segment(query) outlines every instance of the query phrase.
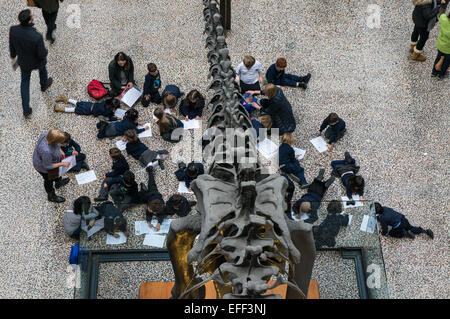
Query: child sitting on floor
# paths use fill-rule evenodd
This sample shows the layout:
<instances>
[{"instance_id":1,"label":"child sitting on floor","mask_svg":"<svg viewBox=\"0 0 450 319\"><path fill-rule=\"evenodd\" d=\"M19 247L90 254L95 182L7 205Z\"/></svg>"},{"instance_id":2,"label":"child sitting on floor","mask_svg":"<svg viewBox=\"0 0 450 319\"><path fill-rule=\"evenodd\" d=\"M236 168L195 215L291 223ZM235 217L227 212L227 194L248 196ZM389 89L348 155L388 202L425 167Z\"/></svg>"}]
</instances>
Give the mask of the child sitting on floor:
<instances>
[{"instance_id":1,"label":"child sitting on floor","mask_svg":"<svg viewBox=\"0 0 450 319\"><path fill-rule=\"evenodd\" d=\"M325 138L329 139L327 146L330 151L333 146L331 145L341 139L346 131L346 126L345 121L340 118L336 113L330 113L327 118L326 117L319 129L318 136L320 136L323 130L327 129L324 134Z\"/></svg>"},{"instance_id":2,"label":"child sitting on floor","mask_svg":"<svg viewBox=\"0 0 450 319\"><path fill-rule=\"evenodd\" d=\"M186 121L193 119L199 120L202 115L203 109L205 106L205 99L203 95L197 90L191 90L188 94L185 99L181 101L180 106L180 113L184 116Z\"/></svg>"},{"instance_id":3,"label":"child sitting on floor","mask_svg":"<svg viewBox=\"0 0 450 319\"><path fill-rule=\"evenodd\" d=\"M235 71L236 75L237 75L236 80L240 85L242 95L249 90L254 90L258 91L261 90L260 83L264 82L263 81L262 74L262 67L261 63L251 56L245 56L242 61L237 67Z\"/></svg>"},{"instance_id":4,"label":"child sitting on floor","mask_svg":"<svg viewBox=\"0 0 450 319\"><path fill-rule=\"evenodd\" d=\"M307 85L311 77L310 73L303 77L285 73L285 69L287 66L287 62L285 58L281 57L277 59L276 63L271 65L266 72L266 76L268 83L270 83L284 87L284 86L295 87L299 87L305 89L307 88Z\"/></svg>"},{"instance_id":5,"label":"child sitting on floor","mask_svg":"<svg viewBox=\"0 0 450 319\"><path fill-rule=\"evenodd\" d=\"M135 130L126 130L122 141L127 142L126 147L127 154L131 155L135 159L139 161L143 167L159 165L161 169L164 169L163 160L167 156L168 152L167 150L154 151L149 149L146 145L141 142Z\"/></svg>"},{"instance_id":6,"label":"child sitting on floor","mask_svg":"<svg viewBox=\"0 0 450 319\"><path fill-rule=\"evenodd\" d=\"M59 112L74 113L80 115L93 115L96 117L102 116L110 121L114 121L118 119L114 114L120 105L120 101L113 98L109 98L102 102L94 103L88 101L84 101L78 102L75 100L70 99L65 96L66 95L62 95L56 99L56 103L54 107L54 112ZM58 105L58 102L75 105L75 107L63 107Z\"/></svg>"},{"instance_id":7,"label":"child sitting on floor","mask_svg":"<svg viewBox=\"0 0 450 319\"><path fill-rule=\"evenodd\" d=\"M187 167L185 163L181 162L178 165L179 169L175 172L176 178L177 176L178 181L184 181L186 185L186 186L189 190L191 186L191 182L197 178L200 175L204 174L204 167L202 163L197 162L193 162L189 163Z\"/></svg>"},{"instance_id":8,"label":"child sitting on floor","mask_svg":"<svg viewBox=\"0 0 450 319\"><path fill-rule=\"evenodd\" d=\"M98 138L103 138L107 137L112 138L116 136L122 136L126 130L131 129L135 130L138 134L143 132L151 128L147 126L145 128L137 129L138 121L138 116L139 114L137 110L131 108L127 110L123 119L123 120L110 123L102 121L96 124L99 131L97 135Z\"/></svg>"},{"instance_id":9,"label":"child sitting on floor","mask_svg":"<svg viewBox=\"0 0 450 319\"><path fill-rule=\"evenodd\" d=\"M143 91L142 106L147 108L149 104L151 102L158 104L162 103L161 102L161 96L159 92L159 88L161 87L161 80L159 71L154 63L149 63L147 67L149 73L145 77L144 87Z\"/></svg>"},{"instance_id":10,"label":"child sitting on floor","mask_svg":"<svg viewBox=\"0 0 450 319\"><path fill-rule=\"evenodd\" d=\"M122 175L116 178L112 178L105 183L104 187L112 198L114 202L118 207L121 211L130 206L140 203L140 199L138 190L138 186L135 180L135 174L128 170ZM96 201L101 201L105 199L99 197L94 199Z\"/></svg>"},{"instance_id":11,"label":"child sitting on floor","mask_svg":"<svg viewBox=\"0 0 450 319\"><path fill-rule=\"evenodd\" d=\"M298 183L303 187L307 186L307 182L304 175L304 168L300 164L294 151L293 147L295 140L291 133L284 133L281 139L282 143L279 148L279 163L281 171L289 175L292 179Z\"/></svg>"},{"instance_id":12,"label":"child sitting on floor","mask_svg":"<svg viewBox=\"0 0 450 319\"><path fill-rule=\"evenodd\" d=\"M90 169L88 165L85 161L86 159L86 155L82 153L81 152L81 148L79 144L77 143L72 139L70 134L66 132L64 132L65 138L64 142L61 145L61 149L64 153L64 156L67 157L74 155L76 160L76 165L68 171L77 172L81 171L81 169L85 169L88 170Z\"/></svg>"},{"instance_id":13,"label":"child sitting on floor","mask_svg":"<svg viewBox=\"0 0 450 319\"><path fill-rule=\"evenodd\" d=\"M125 172L129 170L129 165L127 161L118 148L114 147L109 150L110 156L113 162L112 171L105 174L100 188L98 197L93 200L98 201L103 201L107 200L108 196L108 192L107 185L115 178L122 176Z\"/></svg>"},{"instance_id":14,"label":"child sitting on floor","mask_svg":"<svg viewBox=\"0 0 450 319\"><path fill-rule=\"evenodd\" d=\"M191 210L192 207L196 205L196 201L189 201L183 196L178 194L174 194L174 195L170 197L168 201L166 203L166 209L169 215L171 215L175 217L184 217L188 215Z\"/></svg>"},{"instance_id":15,"label":"child sitting on floor","mask_svg":"<svg viewBox=\"0 0 450 319\"><path fill-rule=\"evenodd\" d=\"M153 115L157 118L156 122L159 128L159 133L164 140L169 142L176 143L180 141L183 135L184 131L184 124L178 119L172 115L164 112L162 108L156 108Z\"/></svg>"},{"instance_id":16,"label":"child sitting on floor","mask_svg":"<svg viewBox=\"0 0 450 319\"><path fill-rule=\"evenodd\" d=\"M175 114L175 108L178 103L178 99L185 94L183 93L185 92L181 92L179 88L175 85L167 85L163 91L162 94L162 103L164 107L164 109L169 109L172 114Z\"/></svg>"}]
</instances>

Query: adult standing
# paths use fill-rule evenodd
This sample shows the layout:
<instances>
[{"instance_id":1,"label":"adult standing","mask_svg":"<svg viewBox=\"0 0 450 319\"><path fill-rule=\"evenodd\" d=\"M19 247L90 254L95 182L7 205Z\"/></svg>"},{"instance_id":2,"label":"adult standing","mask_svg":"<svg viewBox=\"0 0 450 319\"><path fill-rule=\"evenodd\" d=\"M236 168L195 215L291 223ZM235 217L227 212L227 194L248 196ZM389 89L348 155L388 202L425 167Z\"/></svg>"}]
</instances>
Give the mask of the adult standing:
<instances>
[{"instance_id":1,"label":"adult standing","mask_svg":"<svg viewBox=\"0 0 450 319\"><path fill-rule=\"evenodd\" d=\"M108 68L111 88L111 92L113 96L117 96L121 94L124 89L128 89L132 87L135 82L134 79L134 66L131 58L124 53L119 51L110 63Z\"/></svg>"},{"instance_id":2,"label":"adult standing","mask_svg":"<svg viewBox=\"0 0 450 319\"><path fill-rule=\"evenodd\" d=\"M42 11L43 17L47 26L46 40L50 41L51 45L55 42L55 38L53 37L53 33L56 28L56 21L59 9L59 2L63 2L63 0L35 0L36 5L43 10Z\"/></svg>"},{"instance_id":3,"label":"adult standing","mask_svg":"<svg viewBox=\"0 0 450 319\"><path fill-rule=\"evenodd\" d=\"M48 201L59 203L66 201L64 198L56 195L53 183L57 189L67 184L71 180L67 178L62 179L59 175L59 167L64 166L68 167L71 164L67 162L61 162L61 158L65 156L60 146L65 141L65 133L56 129L51 129L51 130L42 134L37 141L33 156L33 166L44 179L44 186L48 196Z\"/></svg>"},{"instance_id":4,"label":"adult standing","mask_svg":"<svg viewBox=\"0 0 450 319\"><path fill-rule=\"evenodd\" d=\"M46 91L51 85L53 81L52 78L48 78L48 74L46 68L48 51L45 47L42 35L34 28L34 17L31 10L27 9L20 12L18 17L20 25L14 26L10 28L9 40L10 50L10 55L12 59L16 58L21 70L21 93L23 113L26 118L33 112L30 106L30 84L31 72L37 68L39 71L40 83L42 92Z\"/></svg>"},{"instance_id":5,"label":"adult standing","mask_svg":"<svg viewBox=\"0 0 450 319\"><path fill-rule=\"evenodd\" d=\"M412 17L414 24L414 29L411 36L410 49L411 54L412 52L412 59L416 61L423 62L426 60L426 57L422 55L424 46L429 36L430 31L428 27L431 20L436 18L439 10L440 9L438 5L447 3L445 0L436 0L436 7L434 7L434 0L413 0L413 3L415 6Z\"/></svg>"}]
</instances>

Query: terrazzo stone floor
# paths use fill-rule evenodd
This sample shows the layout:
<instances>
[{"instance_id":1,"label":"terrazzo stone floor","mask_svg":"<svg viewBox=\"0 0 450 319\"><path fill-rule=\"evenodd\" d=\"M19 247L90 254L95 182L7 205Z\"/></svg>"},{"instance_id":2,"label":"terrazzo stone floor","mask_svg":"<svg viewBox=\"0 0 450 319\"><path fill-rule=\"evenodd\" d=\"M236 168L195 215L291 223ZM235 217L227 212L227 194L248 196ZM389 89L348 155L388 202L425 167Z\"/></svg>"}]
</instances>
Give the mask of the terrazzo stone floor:
<instances>
[{"instance_id":1,"label":"terrazzo stone floor","mask_svg":"<svg viewBox=\"0 0 450 319\"><path fill-rule=\"evenodd\" d=\"M365 198L377 200L405 214L413 224L432 229L436 233L434 241L420 235L414 241L383 238L382 243L391 298L449 298L448 261L448 188L448 133L449 80L439 81L430 77L438 27L432 32L425 48L426 63L411 62L408 54L412 6L410 2L373 0L381 9L381 28L372 29L366 26L367 4L359 1L345 0L337 2L254 0L233 2L233 24L227 40L233 65L237 66L244 55L251 54L263 64L264 72L279 55L288 59L288 72L301 74L312 73L312 78L307 91L289 88L284 92L292 104L297 121L296 146L307 151L302 163L309 181L317 174L319 167L326 167L330 173L329 161L343 157L346 149L357 159L366 182ZM70 132L88 156L87 161L99 178L110 168L107 152L116 140L96 140L95 118L53 113L52 102L61 92L80 100L87 100L86 85L92 79L107 81L107 65L117 51L125 51L134 59L136 83L142 87L147 63L155 62L161 71L163 85L174 83L186 92L195 87L206 94L208 67L204 45L201 1L133 0L112 0L107 2L66 0L63 4L57 22L56 43L49 47L48 71L55 81L51 89L44 94L40 93L37 72L33 72L31 85L32 117L26 121L22 116L20 94L20 73L12 71L9 61L7 33L10 26L17 23L17 13L25 7L22 0L0 2L2 13L1 31L4 36L0 38L2 64L0 70L6 80L0 89L1 102L0 113L0 256L0 298L72 298L73 290L66 285L68 255L73 242L64 233L61 221L65 207L80 195L95 197L100 181L78 186L72 173L71 183L57 192L67 198L66 204L57 205L47 202L41 178L33 168L31 160L35 142L41 133L54 126ZM333 151L319 154L308 141L314 136L322 121L333 110L347 121L348 132ZM177 191L177 184L173 172L177 165L168 161L165 171L157 170L156 180L165 198ZM180 154L184 146L173 146L155 137L143 140L152 149L168 149ZM73 13L65 11L72 4L79 4L82 28L69 28L66 23ZM335 199L344 194L341 186L336 182L328 191L325 199ZM146 174L133 159L129 159L132 170L136 173L138 182L146 182ZM40 10L34 9L38 31L46 31ZM154 105L144 110L139 104L138 109L143 120L150 119ZM298 189L295 198L301 197Z\"/></svg>"}]
</instances>

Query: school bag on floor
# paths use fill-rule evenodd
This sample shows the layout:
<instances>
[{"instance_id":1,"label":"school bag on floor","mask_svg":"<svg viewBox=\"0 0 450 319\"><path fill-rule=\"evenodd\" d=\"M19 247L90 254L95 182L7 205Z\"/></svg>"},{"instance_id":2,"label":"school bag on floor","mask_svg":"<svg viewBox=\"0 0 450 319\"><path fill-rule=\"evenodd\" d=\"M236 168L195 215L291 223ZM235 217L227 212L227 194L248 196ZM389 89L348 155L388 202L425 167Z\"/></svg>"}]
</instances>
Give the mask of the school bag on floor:
<instances>
[{"instance_id":1,"label":"school bag on floor","mask_svg":"<svg viewBox=\"0 0 450 319\"><path fill-rule=\"evenodd\" d=\"M97 80L93 80L88 84L87 89L87 91L89 95L95 99L100 99L104 97L110 93L103 83Z\"/></svg>"}]
</instances>

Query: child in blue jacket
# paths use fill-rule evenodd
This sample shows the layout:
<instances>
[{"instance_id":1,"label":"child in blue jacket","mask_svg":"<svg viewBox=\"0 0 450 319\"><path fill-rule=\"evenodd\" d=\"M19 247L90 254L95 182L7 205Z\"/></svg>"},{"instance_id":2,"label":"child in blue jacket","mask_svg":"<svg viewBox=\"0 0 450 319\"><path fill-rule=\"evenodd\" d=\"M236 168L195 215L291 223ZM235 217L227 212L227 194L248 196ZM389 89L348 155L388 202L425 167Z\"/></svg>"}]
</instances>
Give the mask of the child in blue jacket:
<instances>
[{"instance_id":1,"label":"child in blue jacket","mask_svg":"<svg viewBox=\"0 0 450 319\"><path fill-rule=\"evenodd\" d=\"M304 168L300 164L294 151L293 147L295 140L291 133L284 133L281 139L282 143L279 148L279 162L280 170L285 173L290 175L291 178L300 184L301 187L306 187L307 183L306 179L304 175Z\"/></svg>"},{"instance_id":2,"label":"child in blue jacket","mask_svg":"<svg viewBox=\"0 0 450 319\"><path fill-rule=\"evenodd\" d=\"M123 120L110 123L102 121L96 124L99 131L97 135L98 138L103 138L107 137L112 138L116 136L122 136L126 130L131 129L135 130L139 134L150 128L147 125L145 128L137 129L138 123L138 111L132 108L127 110L123 119Z\"/></svg>"},{"instance_id":3,"label":"child in blue jacket","mask_svg":"<svg viewBox=\"0 0 450 319\"><path fill-rule=\"evenodd\" d=\"M115 111L119 108L120 104L120 100L113 98L109 98L101 102L94 103L87 101L78 101L70 99L63 95L56 99L56 103L54 107L54 111L57 112L74 113L78 115L93 115L96 117L103 117L110 121L114 121L119 119L114 115ZM75 107L63 107L58 105L58 102L75 105Z\"/></svg>"},{"instance_id":4,"label":"child in blue jacket","mask_svg":"<svg viewBox=\"0 0 450 319\"><path fill-rule=\"evenodd\" d=\"M81 148L79 144L77 143L72 139L70 134L66 132L64 132L65 138L64 142L61 145L61 149L64 153L65 157L68 157L74 155L76 160L76 165L69 170L69 171L74 172L78 172L82 170L80 169L84 169L88 170L90 169L88 165L85 161L87 156L83 153L81 153Z\"/></svg>"},{"instance_id":5,"label":"child in blue jacket","mask_svg":"<svg viewBox=\"0 0 450 319\"><path fill-rule=\"evenodd\" d=\"M321 125L318 134L319 137L321 135L323 130L325 130L324 134L325 138L329 139L328 144L328 149L332 150L332 144L336 142L343 137L346 131L346 124L344 120L339 117L336 113L330 113L327 118L325 118Z\"/></svg>"},{"instance_id":6,"label":"child in blue jacket","mask_svg":"<svg viewBox=\"0 0 450 319\"><path fill-rule=\"evenodd\" d=\"M150 63L147 65L148 73L145 77L143 92L142 103L143 107L148 107L150 102L157 103L155 104L160 104L162 100L159 90L161 86L161 79L159 71L154 63Z\"/></svg>"}]
</instances>

